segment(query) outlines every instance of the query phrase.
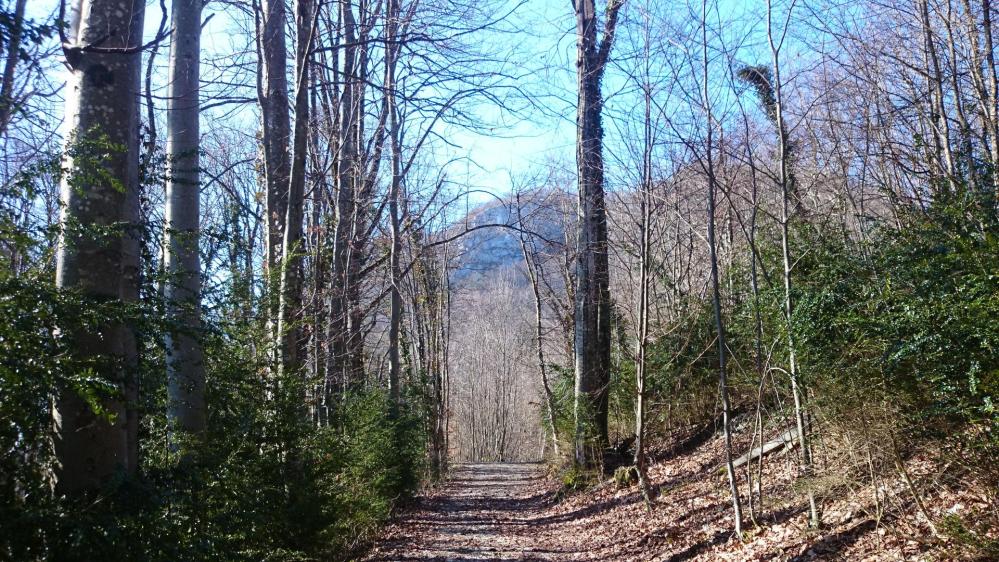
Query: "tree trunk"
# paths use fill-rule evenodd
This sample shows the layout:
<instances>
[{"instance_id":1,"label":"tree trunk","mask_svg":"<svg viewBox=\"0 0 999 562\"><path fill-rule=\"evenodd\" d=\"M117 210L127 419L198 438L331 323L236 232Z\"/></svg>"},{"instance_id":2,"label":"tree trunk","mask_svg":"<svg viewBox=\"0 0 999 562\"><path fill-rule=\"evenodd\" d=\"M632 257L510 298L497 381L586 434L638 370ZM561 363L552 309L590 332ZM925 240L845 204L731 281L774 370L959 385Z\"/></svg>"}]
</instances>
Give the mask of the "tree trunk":
<instances>
[{"instance_id":1,"label":"tree trunk","mask_svg":"<svg viewBox=\"0 0 999 562\"><path fill-rule=\"evenodd\" d=\"M806 421L805 391L801 387L798 369L796 343L793 332L792 265L789 224L790 223L793 174L791 170L791 147L783 114L783 101L780 59L780 44L775 41L772 26L772 6L768 0L767 9L768 40L772 56L772 61L774 104L774 119L778 137L778 180L781 190L780 220L784 293L784 312L787 336L789 371L797 429L801 446L801 475L808 477L811 473L812 463ZM809 489L808 495L810 527L817 528L821 525L821 520L814 493Z\"/></svg>"},{"instance_id":2,"label":"tree trunk","mask_svg":"<svg viewBox=\"0 0 999 562\"><path fill-rule=\"evenodd\" d=\"M10 32L9 41L6 47L6 54L2 77L0 84L0 136L4 136L15 112L17 102L14 98L14 88L15 74L20 58L20 49L24 23L24 14L27 0L16 0L15 8L13 14L13 19L10 23Z\"/></svg>"},{"instance_id":3,"label":"tree trunk","mask_svg":"<svg viewBox=\"0 0 999 562\"><path fill-rule=\"evenodd\" d=\"M167 416L172 430L193 434L203 433L206 421L204 357L198 333L200 329L201 283L199 248L200 192L199 64L202 0L174 0L172 17L173 27L170 52L167 104L165 244L167 281L165 292L168 319L170 323L166 344L167 387L168 397Z\"/></svg>"},{"instance_id":4,"label":"tree trunk","mask_svg":"<svg viewBox=\"0 0 999 562\"><path fill-rule=\"evenodd\" d=\"M333 279L330 320L333 324L331 350L332 375L338 378L341 385L345 389L360 382L352 379L349 366L350 344L350 294L349 285L355 281L350 276L351 253L355 252L354 227L356 222L357 188L356 181L360 176L357 160L356 117L359 102L355 100L357 76L357 26L350 0L340 0L340 6L344 45L343 49L343 85L340 101L339 144L337 154L337 183L336 220L334 228Z\"/></svg>"},{"instance_id":5,"label":"tree trunk","mask_svg":"<svg viewBox=\"0 0 999 562\"><path fill-rule=\"evenodd\" d=\"M285 36L285 0L261 0L261 18L258 31L259 51L261 66L258 81L258 94L262 120L262 132L261 145L263 154L266 213L265 277L267 281L268 293L267 309L269 322L272 330L276 329L279 304L279 275L278 270L283 243L284 225L287 215L290 168L289 147L290 126L287 74L287 52ZM271 337L277 342L277 334L272 332Z\"/></svg>"},{"instance_id":6,"label":"tree trunk","mask_svg":"<svg viewBox=\"0 0 999 562\"><path fill-rule=\"evenodd\" d=\"M287 211L281 258L280 297L277 328L280 344L278 348L279 359L278 364L283 374L294 374L301 370L303 359L300 352L302 337L301 327L297 321L301 311L302 228L304 208L304 193L309 122L309 65L311 45L315 27L316 13L313 0L297 0L295 4L296 27L295 114L293 156L288 186Z\"/></svg>"},{"instance_id":7,"label":"tree trunk","mask_svg":"<svg viewBox=\"0 0 999 562\"><path fill-rule=\"evenodd\" d=\"M519 233L521 247L534 299L535 319L535 339L537 360L546 402L547 416L551 431L552 443L556 458L561 459L561 449L559 441L556 414L556 404L554 394L549 379L544 353L543 322L543 309L536 263L528 246L527 238L524 232L526 228L522 219L523 209L520 202L519 194L517 194L518 221L521 229Z\"/></svg>"},{"instance_id":8,"label":"tree trunk","mask_svg":"<svg viewBox=\"0 0 999 562\"><path fill-rule=\"evenodd\" d=\"M577 82L578 86L577 131L578 219L575 305L576 309L574 351L575 375L575 462L581 465L593 465L608 442L608 387L610 380L610 312L608 250L602 148L603 132L601 120L602 102L600 87L604 69L613 41L617 18L623 0L611 0L607 7L605 31L599 45L597 41L597 16L593 0L577 0L575 4L577 36Z\"/></svg>"},{"instance_id":9,"label":"tree trunk","mask_svg":"<svg viewBox=\"0 0 999 562\"><path fill-rule=\"evenodd\" d=\"M956 167L951 146L951 137L948 117L946 112L945 101L942 85L944 81L929 14L928 0L920 0L919 6L923 37L927 85L931 109L931 125L934 135L935 147L938 152L937 156L942 161L940 165L941 173L947 180L946 184L952 193L956 187Z\"/></svg>"},{"instance_id":10,"label":"tree trunk","mask_svg":"<svg viewBox=\"0 0 999 562\"><path fill-rule=\"evenodd\" d=\"M707 0L702 1L702 92L706 123L706 166L708 202L708 220L707 233L709 248L712 300L717 337L719 378L719 387L722 409L722 424L725 446L725 460L728 470L728 478L733 509L734 529L737 536L742 539L742 510L737 481L733 466L731 430L731 410L728 389L726 353L727 348L725 327L722 315L716 230L716 192L718 185L714 164L714 141L713 134L715 125L709 89L709 67L707 25Z\"/></svg>"},{"instance_id":11,"label":"tree trunk","mask_svg":"<svg viewBox=\"0 0 999 562\"><path fill-rule=\"evenodd\" d=\"M402 320L401 269L401 218L400 214L402 173L402 163L399 115L396 103L396 55L397 49L393 43L396 39L399 22L399 13L398 0L387 0L386 16L385 79L385 91L386 111L388 112L391 155L391 175L389 197L389 205L391 236L390 259L391 286L389 340L389 390L394 414L398 413L401 396L400 383L401 377L400 346L400 333Z\"/></svg>"},{"instance_id":12,"label":"tree trunk","mask_svg":"<svg viewBox=\"0 0 999 562\"><path fill-rule=\"evenodd\" d=\"M124 281L124 239L121 223L129 217L128 207L138 186L138 101L140 93L141 55L137 52L113 52L109 49L136 48L141 42L144 2L136 0L124 4L117 0L80 0L73 10L76 20L69 26L65 60L70 72L66 95L67 146L63 166L68 170L61 187L63 208L61 217L62 235L57 249L56 286L61 289L80 291L83 295L102 301L121 299L127 291ZM103 397L100 406L114 418L99 417L76 392L64 388L55 399L54 412L55 485L58 494L72 494L100 488L127 465L128 449L124 404L116 397ZM125 375L122 364L132 353L126 325L109 321L88 333L67 333L83 356L99 360L98 373L123 391ZM100 42L101 49L85 51L81 47Z\"/></svg>"},{"instance_id":13,"label":"tree trunk","mask_svg":"<svg viewBox=\"0 0 999 562\"><path fill-rule=\"evenodd\" d=\"M640 224L638 333L636 338L635 453L634 460L641 490L648 504L650 502L649 489L646 475L645 440L646 394L645 384L647 372L647 352L649 341L650 272L652 212L652 163L653 151L652 128L652 100L649 43L647 34L645 38L643 95L644 101L643 150L640 202Z\"/></svg>"},{"instance_id":14,"label":"tree trunk","mask_svg":"<svg viewBox=\"0 0 999 562\"><path fill-rule=\"evenodd\" d=\"M447 418L446 403L446 381L449 359L448 354L450 307L450 290L448 264L448 249L446 244L441 252L439 279L436 335L437 340L436 351L437 356L436 365L432 372L434 384L431 408L433 412L432 440L431 447L433 476L441 478L447 471L448 453L446 439Z\"/></svg>"}]
</instances>

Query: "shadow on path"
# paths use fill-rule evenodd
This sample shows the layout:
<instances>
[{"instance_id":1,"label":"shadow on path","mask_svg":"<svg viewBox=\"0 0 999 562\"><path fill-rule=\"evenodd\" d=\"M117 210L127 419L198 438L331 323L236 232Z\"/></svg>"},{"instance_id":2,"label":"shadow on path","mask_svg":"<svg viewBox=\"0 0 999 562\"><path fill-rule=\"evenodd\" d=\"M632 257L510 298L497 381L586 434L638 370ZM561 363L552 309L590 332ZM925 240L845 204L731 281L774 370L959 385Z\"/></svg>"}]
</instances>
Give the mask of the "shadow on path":
<instances>
[{"instance_id":1,"label":"shadow on path","mask_svg":"<svg viewBox=\"0 0 999 562\"><path fill-rule=\"evenodd\" d=\"M372 562L442 561L455 562L476 562L490 560L544 561L563 560L567 552L545 549L542 541L537 540L537 529L556 521L547 521L543 514L555 501L554 495L544 487L540 464L468 464L456 466L444 487L431 496L424 498L392 526L387 537L380 542L366 560Z\"/></svg>"}]
</instances>

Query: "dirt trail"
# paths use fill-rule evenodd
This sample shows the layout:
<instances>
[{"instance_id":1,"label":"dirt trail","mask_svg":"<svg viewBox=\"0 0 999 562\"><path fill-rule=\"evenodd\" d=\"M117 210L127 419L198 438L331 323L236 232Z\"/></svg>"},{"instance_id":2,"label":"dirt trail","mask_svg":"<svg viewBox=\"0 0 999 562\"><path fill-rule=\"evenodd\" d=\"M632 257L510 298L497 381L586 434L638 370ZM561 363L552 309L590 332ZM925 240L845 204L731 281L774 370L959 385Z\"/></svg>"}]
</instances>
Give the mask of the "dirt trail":
<instances>
[{"instance_id":1,"label":"dirt trail","mask_svg":"<svg viewBox=\"0 0 999 562\"><path fill-rule=\"evenodd\" d=\"M402 515L389 529L366 560L373 562L433 561L472 562L491 560L544 561L575 560L574 553L551 545L551 536L545 532L552 521L547 520L546 513L553 496L545 485L539 464L466 464L454 467L448 483L431 495L421 498L416 506Z\"/></svg>"},{"instance_id":2,"label":"dirt trail","mask_svg":"<svg viewBox=\"0 0 999 562\"><path fill-rule=\"evenodd\" d=\"M792 459L776 456L765 465L766 503L757 517L760 527L750 525L742 542L734 536L727 480L717 469L724 457L723 439L716 437L683 454L659 451L657 462L650 465L648 474L653 500L649 511L635 485L621 489L606 481L556 502L557 482L545 478L540 464L468 464L455 466L447 483L419 498L389 525L364 560L368 562L472 562L497 561L574 562L662 562L771 560L775 562L920 560L952 558L928 555L925 538L930 533L911 506L883 517L880 524L868 516L872 500L862 493L827 498L824 505L826 525L820 534L808 530L803 498L794 493ZM939 511L959 500L953 497L933 505ZM928 467L913 464L913 473L932 474ZM749 448L748 434L739 435L742 450ZM964 505L974 501L970 496L960 496Z\"/></svg>"}]
</instances>

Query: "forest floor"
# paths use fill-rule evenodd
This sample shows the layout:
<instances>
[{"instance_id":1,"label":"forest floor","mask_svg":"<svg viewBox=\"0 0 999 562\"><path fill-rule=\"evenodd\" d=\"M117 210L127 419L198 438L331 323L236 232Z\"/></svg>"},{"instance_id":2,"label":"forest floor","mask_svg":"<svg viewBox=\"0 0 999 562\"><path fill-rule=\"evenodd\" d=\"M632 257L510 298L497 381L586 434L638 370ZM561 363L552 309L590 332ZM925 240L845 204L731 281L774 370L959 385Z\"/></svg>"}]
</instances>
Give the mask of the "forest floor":
<instances>
[{"instance_id":1,"label":"forest floor","mask_svg":"<svg viewBox=\"0 0 999 562\"><path fill-rule=\"evenodd\" d=\"M387 527L365 560L371 562L439 561L474 562L493 560L545 561L608 561L763 560L786 561L823 560L951 560L959 557L934 541L924 518L913 507L907 488L898 481L885 479L876 502L868 484L822 499L824 526L820 532L807 529L804 501L792 488L794 453L785 452L769 456L764 464L765 504L756 506L756 523L745 522L744 541L738 541L732 530L731 502L721 464L723 449L719 437L710 436L700 442L688 443L689 450L678 453L675 447L656 452L648 471L653 500L649 510L636 486L618 488L610 480L562 498L559 482L545 476L543 464L468 464L455 466L446 484L426 492ZM968 509L979 500L967 491L956 491L926 499L935 518L955 509ZM932 464L916 458L908 464L913 479L932 470Z\"/></svg>"},{"instance_id":2,"label":"forest floor","mask_svg":"<svg viewBox=\"0 0 999 562\"><path fill-rule=\"evenodd\" d=\"M491 560L571 560L563 550L551 550L550 541L537 536L539 530L550 525L545 516L553 502L550 482L544 477L542 464L464 464L453 467L451 476L444 486L419 499L413 509L406 512L388 529L367 560L374 562L439 561L473 562Z\"/></svg>"}]
</instances>

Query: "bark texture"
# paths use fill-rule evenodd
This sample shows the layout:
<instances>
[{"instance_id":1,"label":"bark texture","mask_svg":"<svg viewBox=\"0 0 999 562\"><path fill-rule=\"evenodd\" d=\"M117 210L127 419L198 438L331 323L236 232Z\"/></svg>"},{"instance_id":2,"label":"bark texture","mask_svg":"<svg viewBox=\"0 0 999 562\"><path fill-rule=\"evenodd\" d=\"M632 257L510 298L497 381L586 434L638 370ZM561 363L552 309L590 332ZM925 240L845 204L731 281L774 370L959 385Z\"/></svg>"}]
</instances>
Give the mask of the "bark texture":
<instances>
[{"instance_id":1,"label":"bark texture","mask_svg":"<svg viewBox=\"0 0 999 562\"><path fill-rule=\"evenodd\" d=\"M575 339L574 343L576 442L575 458L578 464L592 464L608 441L608 387L610 379L610 351L611 337L608 252L602 147L603 133L601 118L602 107L601 80L613 41L617 16L624 0L610 0L606 14L606 24L602 39L598 42L598 19L593 0L578 0L575 4L577 31L577 72L578 90L577 125L578 220L575 302Z\"/></svg>"},{"instance_id":2,"label":"bark texture","mask_svg":"<svg viewBox=\"0 0 999 562\"><path fill-rule=\"evenodd\" d=\"M61 186L63 208L61 216L62 234L57 251L56 285L61 289L79 291L82 295L104 302L120 300L129 290L125 268L126 224L138 185L138 103L141 63L139 52L145 4L142 0L80 0L70 11L74 17L67 32L66 61L70 73L66 91L66 119L67 143L63 166L68 171ZM69 389L59 392L54 405L54 446L57 462L53 472L57 494L71 494L100 488L117 472L127 467L128 450L124 403L116 396L105 397L100 405L110 416L97 416L77 393ZM134 340L121 322L108 321L90 333L68 333L84 357L94 358L97 373L123 391L125 386L127 357L134 356ZM99 42L100 49L87 48Z\"/></svg>"},{"instance_id":3,"label":"bark texture","mask_svg":"<svg viewBox=\"0 0 999 562\"><path fill-rule=\"evenodd\" d=\"M388 112L391 155L391 178L389 197L389 208L391 232L390 262L391 282L389 341L389 392L393 407L397 412L401 397L401 376L400 335L402 322L403 306L401 290L402 278L402 219L401 214L404 203L402 199L402 168L401 135L396 96L396 48L391 43L397 39L399 24L399 0L387 0L386 17L386 36L390 43L386 47L385 95L386 111Z\"/></svg>"},{"instance_id":4,"label":"bark texture","mask_svg":"<svg viewBox=\"0 0 999 562\"><path fill-rule=\"evenodd\" d=\"M306 165L306 154L308 147L309 109L309 53L314 32L316 15L313 0L299 0L295 3L297 48L296 56L295 117L292 167L287 190L288 196L281 262L281 275L278 332L280 339L279 353L280 367L284 373L295 373L301 369L303 360L300 348L302 341L301 329L297 322L301 309L302 226L303 220Z\"/></svg>"},{"instance_id":5,"label":"bark texture","mask_svg":"<svg viewBox=\"0 0 999 562\"><path fill-rule=\"evenodd\" d=\"M269 281L278 282L276 274L282 248L288 201L287 191L290 174L290 161L289 150L290 124L287 73L287 50L285 36L285 22L286 12L284 0L262 0L258 36L261 66L258 84L258 92L262 121L262 149L266 190L266 262ZM276 322L278 300L276 291L272 290L269 305L270 318Z\"/></svg>"}]
</instances>

